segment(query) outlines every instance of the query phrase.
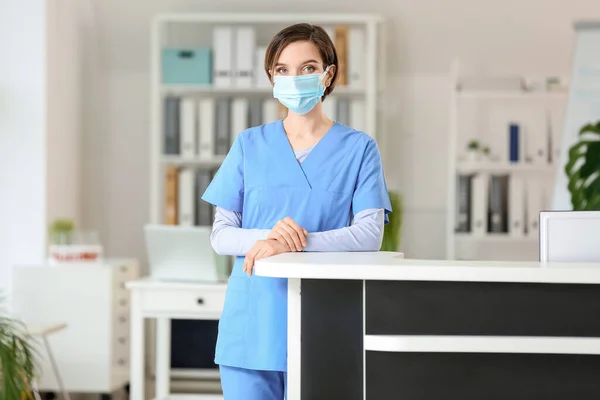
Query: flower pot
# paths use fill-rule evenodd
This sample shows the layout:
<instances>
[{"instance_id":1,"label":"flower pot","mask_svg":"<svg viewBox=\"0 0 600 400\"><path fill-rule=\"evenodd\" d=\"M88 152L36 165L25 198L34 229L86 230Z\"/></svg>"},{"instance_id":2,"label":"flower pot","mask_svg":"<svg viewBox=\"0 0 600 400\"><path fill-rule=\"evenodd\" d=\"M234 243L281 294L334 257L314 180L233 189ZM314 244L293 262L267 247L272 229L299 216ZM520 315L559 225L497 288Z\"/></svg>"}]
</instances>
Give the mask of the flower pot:
<instances>
[{"instance_id":1,"label":"flower pot","mask_svg":"<svg viewBox=\"0 0 600 400\"><path fill-rule=\"evenodd\" d=\"M482 157L481 153L477 150L468 150L466 154L465 161L468 162L477 162L481 161Z\"/></svg>"}]
</instances>

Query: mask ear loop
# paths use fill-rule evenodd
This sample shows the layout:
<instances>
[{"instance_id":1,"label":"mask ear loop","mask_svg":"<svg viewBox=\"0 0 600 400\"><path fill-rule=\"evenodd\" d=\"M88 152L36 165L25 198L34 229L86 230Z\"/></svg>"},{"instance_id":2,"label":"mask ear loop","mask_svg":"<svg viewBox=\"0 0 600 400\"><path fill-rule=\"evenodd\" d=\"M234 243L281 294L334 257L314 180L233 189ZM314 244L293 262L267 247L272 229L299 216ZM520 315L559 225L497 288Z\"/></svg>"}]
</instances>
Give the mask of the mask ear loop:
<instances>
[{"instance_id":1,"label":"mask ear loop","mask_svg":"<svg viewBox=\"0 0 600 400\"><path fill-rule=\"evenodd\" d=\"M328 65L322 74L321 74L320 78L321 82L323 79L327 74L329 70L331 65L329 65L329 67ZM330 85L325 85L323 86L327 87Z\"/></svg>"}]
</instances>

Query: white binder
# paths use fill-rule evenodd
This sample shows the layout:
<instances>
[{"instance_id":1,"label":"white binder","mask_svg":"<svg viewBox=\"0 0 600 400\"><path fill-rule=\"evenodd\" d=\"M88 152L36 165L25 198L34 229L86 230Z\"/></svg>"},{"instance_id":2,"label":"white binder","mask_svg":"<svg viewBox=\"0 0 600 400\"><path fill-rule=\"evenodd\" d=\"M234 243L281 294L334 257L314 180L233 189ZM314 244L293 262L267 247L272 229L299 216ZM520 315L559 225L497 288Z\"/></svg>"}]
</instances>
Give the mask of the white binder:
<instances>
[{"instance_id":1,"label":"white binder","mask_svg":"<svg viewBox=\"0 0 600 400\"><path fill-rule=\"evenodd\" d=\"M231 145L234 142L238 134L245 130L249 127L248 121L249 113L249 103L247 98L233 98L231 105L231 131L230 135Z\"/></svg>"},{"instance_id":2,"label":"white binder","mask_svg":"<svg viewBox=\"0 0 600 400\"><path fill-rule=\"evenodd\" d=\"M180 104L180 127L181 131L180 146L180 157L186 159L193 159L196 155L196 104L194 98L182 98Z\"/></svg>"},{"instance_id":3,"label":"white binder","mask_svg":"<svg viewBox=\"0 0 600 400\"><path fill-rule=\"evenodd\" d=\"M231 87L233 83L234 66L233 62L234 52L234 32L232 27L228 26L218 26L213 29L213 85L216 87Z\"/></svg>"},{"instance_id":4,"label":"white binder","mask_svg":"<svg viewBox=\"0 0 600 400\"><path fill-rule=\"evenodd\" d=\"M350 127L351 127L358 131L365 132L371 136L374 134L371 132L366 132L366 125L365 121L366 117L365 102L361 99L352 99L350 102Z\"/></svg>"},{"instance_id":5,"label":"white binder","mask_svg":"<svg viewBox=\"0 0 600 400\"><path fill-rule=\"evenodd\" d=\"M548 164L550 139L547 127L547 117L545 108L541 106L527 108L527 115L523 117L526 125L525 138L525 147L524 149L526 161L537 165Z\"/></svg>"},{"instance_id":6,"label":"white binder","mask_svg":"<svg viewBox=\"0 0 600 400\"><path fill-rule=\"evenodd\" d=\"M194 184L195 176L193 168L182 168L179 173L179 189L178 204L179 208L178 211L179 225L186 226L191 226L195 225L195 207Z\"/></svg>"},{"instance_id":7,"label":"white binder","mask_svg":"<svg viewBox=\"0 0 600 400\"><path fill-rule=\"evenodd\" d=\"M520 176L510 176L509 181L509 190L508 197L509 195L508 213L509 223L508 225L509 235L513 237L521 237L525 235L526 216L525 209L525 188L524 179Z\"/></svg>"},{"instance_id":8,"label":"white binder","mask_svg":"<svg viewBox=\"0 0 600 400\"><path fill-rule=\"evenodd\" d=\"M279 119L279 102L275 99L265 99L262 105L262 116L264 124L273 122Z\"/></svg>"},{"instance_id":9,"label":"white binder","mask_svg":"<svg viewBox=\"0 0 600 400\"><path fill-rule=\"evenodd\" d=\"M254 66L255 83L257 87L263 87L267 88L272 86L267 74L264 69L264 64L266 53L266 47L257 47L255 51L255 68Z\"/></svg>"},{"instance_id":10,"label":"white binder","mask_svg":"<svg viewBox=\"0 0 600 400\"><path fill-rule=\"evenodd\" d=\"M510 112L501 104L495 104L487 110L487 131L484 132L484 136L482 139L489 147L491 151L490 157L495 160L505 163L509 163L509 128L511 121ZM518 131L521 138L522 136L522 128ZM520 154L523 146L519 145Z\"/></svg>"},{"instance_id":11,"label":"white binder","mask_svg":"<svg viewBox=\"0 0 600 400\"><path fill-rule=\"evenodd\" d=\"M326 116L333 121L336 121L337 115L337 97L332 95L328 95L325 99L322 105L323 111Z\"/></svg>"},{"instance_id":12,"label":"white binder","mask_svg":"<svg viewBox=\"0 0 600 400\"><path fill-rule=\"evenodd\" d=\"M527 235L530 237L537 237L539 230L539 214L544 208L545 204L543 186L538 182L532 179L527 182L526 191L526 204L527 226Z\"/></svg>"},{"instance_id":13,"label":"white binder","mask_svg":"<svg viewBox=\"0 0 600 400\"><path fill-rule=\"evenodd\" d=\"M363 28L357 27L352 27L349 29L348 50L348 72L349 86L355 88L364 88L365 60L365 33Z\"/></svg>"},{"instance_id":14,"label":"white binder","mask_svg":"<svg viewBox=\"0 0 600 400\"><path fill-rule=\"evenodd\" d=\"M215 113L216 113L214 100L211 98L203 98L199 100L198 109L198 142L199 144L198 155L200 159L210 159L214 157L215 153Z\"/></svg>"},{"instance_id":15,"label":"white binder","mask_svg":"<svg viewBox=\"0 0 600 400\"><path fill-rule=\"evenodd\" d=\"M235 63L234 86L239 87L248 88L254 86L255 58L256 35L254 27L244 26L236 28L236 38L234 64Z\"/></svg>"},{"instance_id":16,"label":"white binder","mask_svg":"<svg viewBox=\"0 0 600 400\"><path fill-rule=\"evenodd\" d=\"M548 125L547 129L550 136L550 149L551 153L550 156L553 164L560 159L560 149L563 130L564 123L565 107L564 101L552 101L547 109L547 116L546 120Z\"/></svg>"},{"instance_id":17,"label":"white binder","mask_svg":"<svg viewBox=\"0 0 600 400\"><path fill-rule=\"evenodd\" d=\"M472 210L472 235L478 237L484 236L487 232L487 221L489 193L489 176L486 174L480 173L473 177L472 184L471 200Z\"/></svg>"}]
</instances>

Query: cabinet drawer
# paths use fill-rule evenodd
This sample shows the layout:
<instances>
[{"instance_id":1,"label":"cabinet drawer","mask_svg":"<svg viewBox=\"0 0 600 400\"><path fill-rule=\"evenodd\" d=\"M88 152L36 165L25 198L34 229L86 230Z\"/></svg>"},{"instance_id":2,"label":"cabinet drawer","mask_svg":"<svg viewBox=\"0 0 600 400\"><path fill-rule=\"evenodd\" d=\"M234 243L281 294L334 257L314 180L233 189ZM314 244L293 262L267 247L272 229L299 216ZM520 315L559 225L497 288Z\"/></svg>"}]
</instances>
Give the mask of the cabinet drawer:
<instances>
[{"instance_id":1,"label":"cabinet drawer","mask_svg":"<svg viewBox=\"0 0 600 400\"><path fill-rule=\"evenodd\" d=\"M170 311L175 313L186 312L199 313L197 312L217 313L221 313L224 304L225 294L225 290L197 290L176 289L172 290L164 290L142 293L142 306L145 311L166 312Z\"/></svg>"}]
</instances>

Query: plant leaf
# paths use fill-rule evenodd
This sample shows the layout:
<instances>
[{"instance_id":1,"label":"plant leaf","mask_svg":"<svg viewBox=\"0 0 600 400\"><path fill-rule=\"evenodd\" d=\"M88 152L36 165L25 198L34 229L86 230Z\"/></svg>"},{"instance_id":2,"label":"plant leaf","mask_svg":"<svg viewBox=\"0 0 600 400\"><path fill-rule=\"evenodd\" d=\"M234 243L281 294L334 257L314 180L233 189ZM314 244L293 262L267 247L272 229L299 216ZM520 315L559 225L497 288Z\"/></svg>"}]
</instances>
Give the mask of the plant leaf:
<instances>
[{"instance_id":1,"label":"plant leaf","mask_svg":"<svg viewBox=\"0 0 600 400\"><path fill-rule=\"evenodd\" d=\"M587 133L590 133L600 135L600 120L598 123L594 124L588 124L586 125L580 130L579 135L583 135Z\"/></svg>"},{"instance_id":2,"label":"plant leaf","mask_svg":"<svg viewBox=\"0 0 600 400\"><path fill-rule=\"evenodd\" d=\"M600 121L587 124L580 129L579 133L580 139L569 149L567 162L564 167L564 171L568 179L567 186L571 196L571 202L574 210L585 210L600 209Z\"/></svg>"},{"instance_id":3,"label":"plant leaf","mask_svg":"<svg viewBox=\"0 0 600 400\"><path fill-rule=\"evenodd\" d=\"M23 323L2 313L2 309L0 306L0 400L13 400L26 398L31 396L30 384L35 376L36 370L36 358L37 352L30 337L27 333ZM0 297L0 304L3 302Z\"/></svg>"}]
</instances>

